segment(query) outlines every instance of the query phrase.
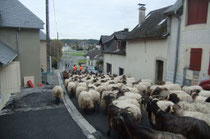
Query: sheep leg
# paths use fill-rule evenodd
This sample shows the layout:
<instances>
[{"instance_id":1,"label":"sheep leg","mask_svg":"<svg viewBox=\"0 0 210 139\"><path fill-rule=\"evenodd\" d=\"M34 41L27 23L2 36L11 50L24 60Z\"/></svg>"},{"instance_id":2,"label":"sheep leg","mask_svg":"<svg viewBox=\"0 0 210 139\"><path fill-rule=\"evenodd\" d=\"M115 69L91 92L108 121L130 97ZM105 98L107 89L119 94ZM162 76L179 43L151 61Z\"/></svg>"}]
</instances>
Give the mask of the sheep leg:
<instances>
[{"instance_id":1,"label":"sheep leg","mask_svg":"<svg viewBox=\"0 0 210 139\"><path fill-rule=\"evenodd\" d=\"M107 135L110 136L111 134L111 129L110 126L107 132Z\"/></svg>"},{"instance_id":2,"label":"sheep leg","mask_svg":"<svg viewBox=\"0 0 210 139\"><path fill-rule=\"evenodd\" d=\"M56 104L58 105L60 102L60 98L56 98L55 103Z\"/></svg>"}]
</instances>

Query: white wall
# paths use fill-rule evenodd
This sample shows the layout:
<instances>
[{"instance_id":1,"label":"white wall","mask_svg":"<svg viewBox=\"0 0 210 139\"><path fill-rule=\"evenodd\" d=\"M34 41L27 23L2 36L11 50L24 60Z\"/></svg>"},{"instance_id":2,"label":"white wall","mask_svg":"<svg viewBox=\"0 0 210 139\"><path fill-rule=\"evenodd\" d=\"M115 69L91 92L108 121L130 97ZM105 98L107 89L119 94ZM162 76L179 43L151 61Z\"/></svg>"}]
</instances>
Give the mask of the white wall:
<instances>
[{"instance_id":1,"label":"white wall","mask_svg":"<svg viewBox=\"0 0 210 139\"><path fill-rule=\"evenodd\" d=\"M165 80L167 63L167 53L168 49L167 48L169 44L168 43L167 39L164 39L160 40L152 40L142 41L144 40L129 41L127 42L126 51L126 56L115 55L109 54L104 54L104 71L106 74L106 63L108 63L112 64L112 73L115 74L119 74L119 67L123 68L124 70L125 75L132 77L134 77L136 80L141 79L151 79L154 83L155 79L156 61L156 60L160 60L164 61L164 67L163 80Z\"/></svg>"},{"instance_id":2,"label":"white wall","mask_svg":"<svg viewBox=\"0 0 210 139\"><path fill-rule=\"evenodd\" d=\"M15 93L20 92L21 83L20 78L20 65L19 61L14 61L5 67L1 67L0 70L0 87L1 91L0 106L0 111L4 105L8 100L11 93Z\"/></svg>"},{"instance_id":3,"label":"white wall","mask_svg":"<svg viewBox=\"0 0 210 139\"><path fill-rule=\"evenodd\" d=\"M199 81L203 80L204 79L209 79L210 77L208 74L208 70L210 49L210 2L208 8L208 12L207 23L205 24L201 24L187 25L187 11L186 4L187 6L187 1L185 1L184 4L184 9L183 14L181 18L182 21L181 25L181 29L180 52L179 62L178 69L178 73L179 75L183 75L183 70L185 67L189 67L190 57L190 52L191 48L202 48L203 50L202 57L201 70L199 74Z\"/></svg>"}]
</instances>

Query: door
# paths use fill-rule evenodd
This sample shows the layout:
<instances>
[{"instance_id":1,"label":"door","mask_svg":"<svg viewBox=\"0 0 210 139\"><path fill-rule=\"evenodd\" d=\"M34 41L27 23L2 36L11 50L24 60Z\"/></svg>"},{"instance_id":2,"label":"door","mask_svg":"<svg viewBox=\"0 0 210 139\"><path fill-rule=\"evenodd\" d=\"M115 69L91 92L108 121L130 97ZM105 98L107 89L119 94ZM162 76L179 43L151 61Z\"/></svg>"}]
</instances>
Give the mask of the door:
<instances>
[{"instance_id":1,"label":"door","mask_svg":"<svg viewBox=\"0 0 210 139\"><path fill-rule=\"evenodd\" d=\"M159 60L156 60L156 82L164 80L163 79L163 61Z\"/></svg>"}]
</instances>

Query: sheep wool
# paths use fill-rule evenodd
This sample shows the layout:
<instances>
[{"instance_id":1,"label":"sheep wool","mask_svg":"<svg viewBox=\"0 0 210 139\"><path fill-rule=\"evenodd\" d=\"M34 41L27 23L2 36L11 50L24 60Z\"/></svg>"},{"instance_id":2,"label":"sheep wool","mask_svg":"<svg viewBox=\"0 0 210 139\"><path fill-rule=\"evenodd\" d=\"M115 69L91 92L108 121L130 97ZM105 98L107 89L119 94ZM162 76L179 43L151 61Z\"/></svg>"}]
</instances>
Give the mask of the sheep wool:
<instances>
[{"instance_id":1,"label":"sheep wool","mask_svg":"<svg viewBox=\"0 0 210 139\"><path fill-rule=\"evenodd\" d=\"M63 95L63 88L62 90L61 86L55 86L52 91L54 97L56 98L60 98L60 100Z\"/></svg>"},{"instance_id":2,"label":"sheep wool","mask_svg":"<svg viewBox=\"0 0 210 139\"><path fill-rule=\"evenodd\" d=\"M82 91L79 95L78 99L79 107L84 110L85 109L86 109L90 110L94 108L94 104L92 99L92 95L86 91Z\"/></svg>"}]
</instances>

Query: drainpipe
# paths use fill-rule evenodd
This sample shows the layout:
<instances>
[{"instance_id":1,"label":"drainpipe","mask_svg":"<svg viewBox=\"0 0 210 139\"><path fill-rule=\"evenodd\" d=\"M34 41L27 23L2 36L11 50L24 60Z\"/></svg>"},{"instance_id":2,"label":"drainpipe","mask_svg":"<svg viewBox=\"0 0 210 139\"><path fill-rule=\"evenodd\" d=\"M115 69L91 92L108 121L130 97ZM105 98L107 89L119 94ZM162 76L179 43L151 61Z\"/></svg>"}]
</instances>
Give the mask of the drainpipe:
<instances>
[{"instance_id":1,"label":"drainpipe","mask_svg":"<svg viewBox=\"0 0 210 139\"><path fill-rule=\"evenodd\" d=\"M176 48L176 52L175 65L174 72L173 83L177 82L176 81L176 79L178 64L179 51L180 37L180 33L181 23L181 19L177 14L176 12L175 16L178 20L178 28L177 33Z\"/></svg>"},{"instance_id":2,"label":"drainpipe","mask_svg":"<svg viewBox=\"0 0 210 139\"><path fill-rule=\"evenodd\" d=\"M18 31L16 33L16 49L18 55L19 53L19 36L20 28L18 28Z\"/></svg>"}]
</instances>

